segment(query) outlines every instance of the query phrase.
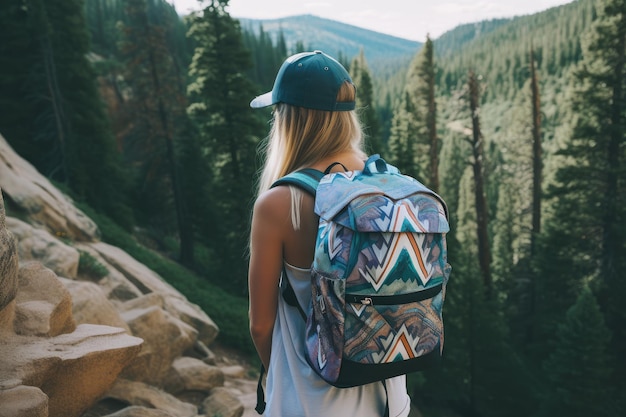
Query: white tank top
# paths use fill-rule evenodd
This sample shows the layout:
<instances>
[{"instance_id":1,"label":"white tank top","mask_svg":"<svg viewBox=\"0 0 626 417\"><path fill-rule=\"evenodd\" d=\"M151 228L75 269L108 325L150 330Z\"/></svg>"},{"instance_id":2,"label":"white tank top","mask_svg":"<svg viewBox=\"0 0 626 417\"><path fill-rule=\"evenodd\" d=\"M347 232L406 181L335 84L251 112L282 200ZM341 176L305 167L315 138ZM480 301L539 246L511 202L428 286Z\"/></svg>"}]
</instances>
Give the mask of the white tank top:
<instances>
[{"instance_id":1,"label":"white tank top","mask_svg":"<svg viewBox=\"0 0 626 417\"><path fill-rule=\"evenodd\" d=\"M379 382L352 388L336 388L326 382L317 375L307 363L304 354L305 323L297 309L286 304L283 298L279 296L277 315L273 331L270 363L266 383L266 400L267 404L264 416L271 417L298 417L339 416L380 417L384 415L385 401L385 393L383 384ZM407 417L410 410L410 399L407 393L405 375L386 380L390 417ZM298 268L285 263L286 277L290 282L301 306L310 305L310 270Z\"/></svg>"}]
</instances>

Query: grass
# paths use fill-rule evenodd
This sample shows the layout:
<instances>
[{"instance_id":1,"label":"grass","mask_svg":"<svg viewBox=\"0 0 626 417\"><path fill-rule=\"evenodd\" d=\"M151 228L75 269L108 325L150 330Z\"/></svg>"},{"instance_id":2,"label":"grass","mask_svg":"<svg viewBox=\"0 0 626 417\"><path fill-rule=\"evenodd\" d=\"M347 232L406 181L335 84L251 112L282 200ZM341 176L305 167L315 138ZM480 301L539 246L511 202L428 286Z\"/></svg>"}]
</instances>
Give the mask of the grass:
<instances>
[{"instance_id":1,"label":"grass","mask_svg":"<svg viewBox=\"0 0 626 417\"><path fill-rule=\"evenodd\" d=\"M108 275L109 272L107 268L88 252L79 250L79 256L80 254L78 269L79 274L84 274L92 278L97 281L104 277Z\"/></svg>"}]
</instances>

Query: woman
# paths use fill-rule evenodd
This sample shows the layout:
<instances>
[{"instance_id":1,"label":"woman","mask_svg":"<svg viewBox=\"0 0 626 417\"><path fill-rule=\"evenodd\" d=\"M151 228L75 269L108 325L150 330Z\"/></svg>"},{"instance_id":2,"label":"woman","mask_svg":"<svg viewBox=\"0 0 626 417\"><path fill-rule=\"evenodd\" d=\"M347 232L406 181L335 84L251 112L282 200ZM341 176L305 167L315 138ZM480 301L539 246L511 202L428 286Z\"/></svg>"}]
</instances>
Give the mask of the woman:
<instances>
[{"instance_id":1,"label":"woman","mask_svg":"<svg viewBox=\"0 0 626 417\"><path fill-rule=\"evenodd\" d=\"M266 158L252 217L249 278L251 335L260 358L268 372L266 385L267 405L264 415L281 417L302 416L339 416L382 417L388 400L389 416L407 416L411 407L404 376L388 379L385 385L377 383L351 388L336 388L323 381L310 367L304 357L305 323L295 307L287 305L280 295L280 281L288 279L295 292L300 305L306 308L310 302L310 266L313 260L318 220L313 210L314 198L292 186L270 187L279 178L300 168L313 168L322 172L337 161L348 170L362 170L366 156L362 149L362 132L355 110L356 89L344 67L328 55L317 51L293 55L280 68L272 91L256 98L250 103L253 108L275 105Z\"/></svg>"}]
</instances>

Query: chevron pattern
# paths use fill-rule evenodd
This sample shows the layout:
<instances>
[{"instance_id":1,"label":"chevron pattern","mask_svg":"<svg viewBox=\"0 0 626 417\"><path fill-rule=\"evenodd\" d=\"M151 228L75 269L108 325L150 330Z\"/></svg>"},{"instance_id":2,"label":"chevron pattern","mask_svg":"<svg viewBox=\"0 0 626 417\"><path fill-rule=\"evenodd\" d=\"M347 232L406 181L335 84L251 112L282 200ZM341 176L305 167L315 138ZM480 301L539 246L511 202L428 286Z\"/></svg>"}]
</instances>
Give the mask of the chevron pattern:
<instances>
[{"instance_id":1,"label":"chevron pattern","mask_svg":"<svg viewBox=\"0 0 626 417\"><path fill-rule=\"evenodd\" d=\"M363 268L359 268L359 272L366 281L370 283L376 292L378 292L394 268L401 260L405 263L408 258L409 264L404 267L416 272L423 286L426 286L431 276L432 266L426 262L430 253L430 248L420 249L427 235L412 233L382 233L382 243L380 247L373 245L364 253L369 262Z\"/></svg>"}]
</instances>

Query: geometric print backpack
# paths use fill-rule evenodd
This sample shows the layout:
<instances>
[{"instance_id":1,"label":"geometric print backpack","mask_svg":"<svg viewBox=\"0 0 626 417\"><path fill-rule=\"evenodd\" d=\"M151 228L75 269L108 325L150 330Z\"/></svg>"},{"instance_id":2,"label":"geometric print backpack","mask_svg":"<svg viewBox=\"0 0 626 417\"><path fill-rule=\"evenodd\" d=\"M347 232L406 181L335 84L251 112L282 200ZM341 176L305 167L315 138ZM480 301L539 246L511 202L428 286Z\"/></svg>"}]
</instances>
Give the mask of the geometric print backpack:
<instances>
[{"instance_id":1,"label":"geometric print backpack","mask_svg":"<svg viewBox=\"0 0 626 417\"><path fill-rule=\"evenodd\" d=\"M446 204L438 195L413 178L401 174L396 168L375 155L368 159L363 170L328 173L307 169L292 173L278 180L274 185L288 184L297 186L315 196L315 213L320 217L314 259L311 271L311 306L299 307L291 288L284 290L283 295L289 304L297 306L306 321L306 359L310 366L328 383L337 387L349 387L361 385L424 369L439 361L442 354L444 338L442 311L446 286L451 269L447 261L446 234L449 230Z\"/></svg>"}]
</instances>

